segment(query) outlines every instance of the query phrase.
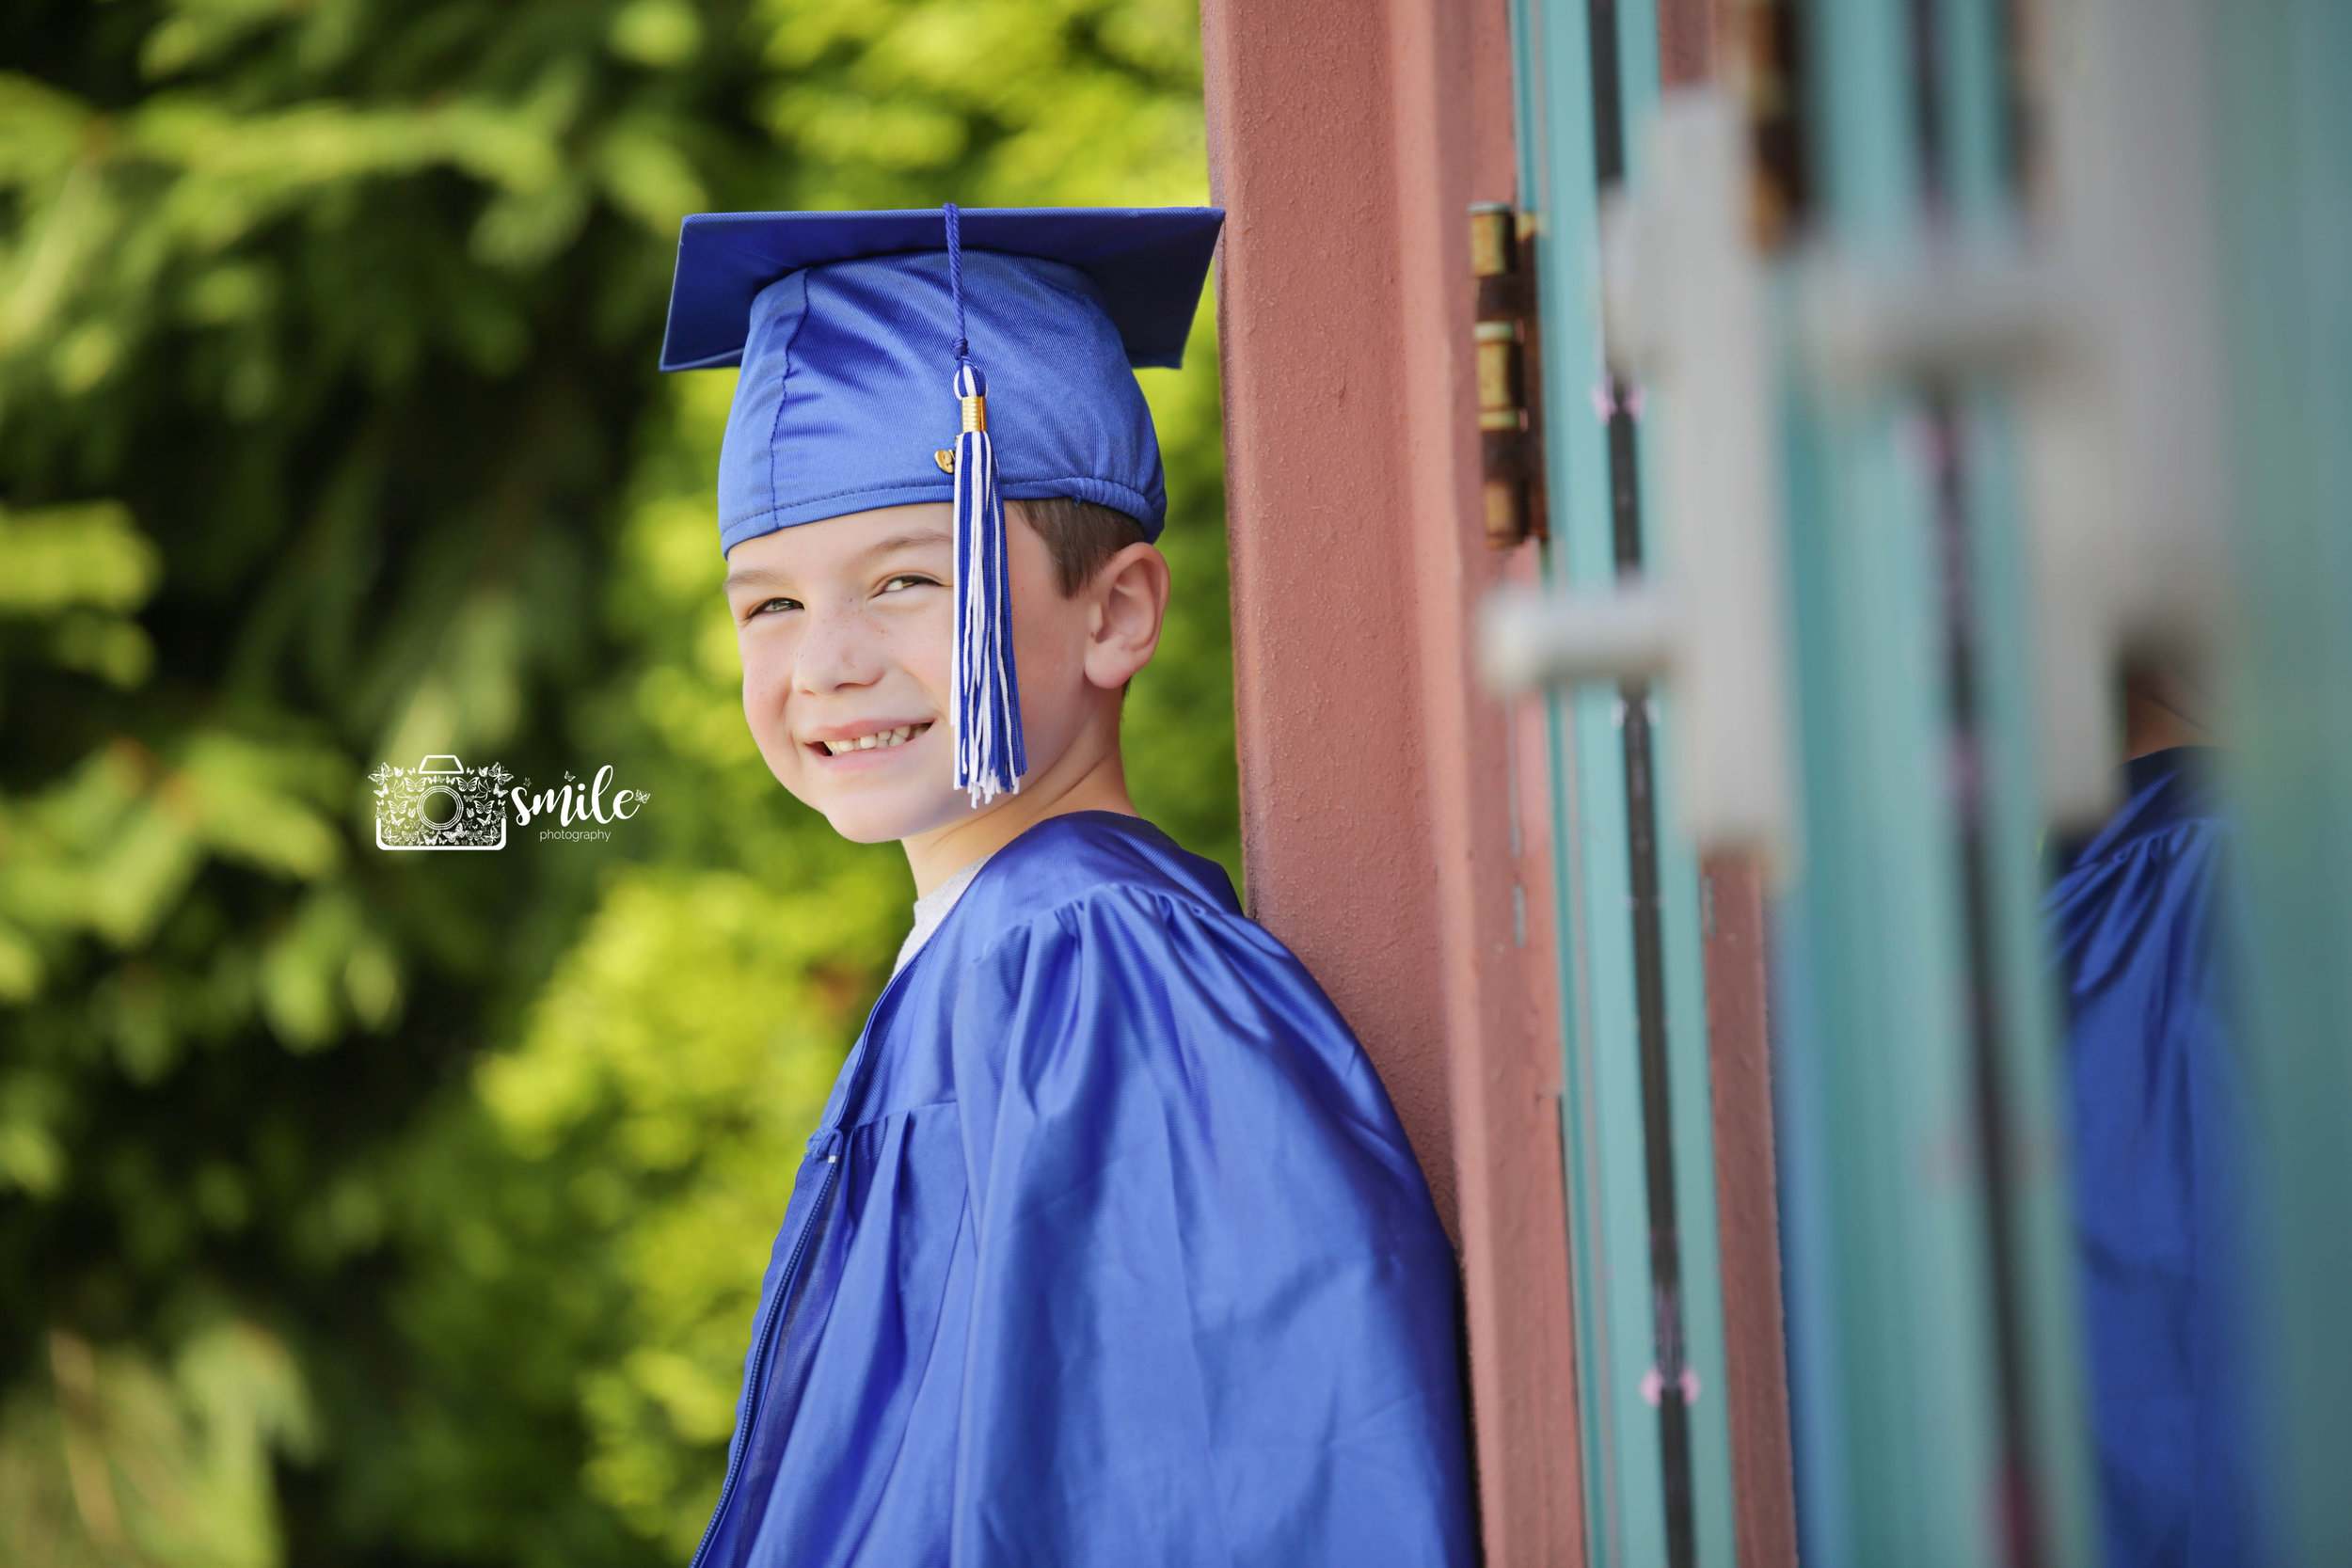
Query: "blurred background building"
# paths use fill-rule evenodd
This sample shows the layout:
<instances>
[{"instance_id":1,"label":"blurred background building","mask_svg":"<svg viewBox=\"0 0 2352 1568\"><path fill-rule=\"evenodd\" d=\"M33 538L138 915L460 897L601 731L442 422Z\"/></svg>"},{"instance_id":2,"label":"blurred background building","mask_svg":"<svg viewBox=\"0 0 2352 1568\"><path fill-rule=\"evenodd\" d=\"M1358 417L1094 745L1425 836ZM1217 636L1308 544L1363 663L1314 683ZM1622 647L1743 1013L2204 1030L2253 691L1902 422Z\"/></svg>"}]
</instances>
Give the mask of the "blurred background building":
<instances>
[{"instance_id":1,"label":"blurred background building","mask_svg":"<svg viewBox=\"0 0 2352 1568\"><path fill-rule=\"evenodd\" d=\"M1212 189L1231 210L1220 268L1243 835L1255 911L1327 980L1395 1094L1461 1246L1487 1560L1516 1564L2352 1562L2352 1358L2340 1329L2351 1291L2346 861L2352 290L2333 259L2352 233L2352 11L2296 0L1543 0L1357 8L1203 0ZM2074 871L2128 792L2153 835L2094 953Z\"/></svg>"}]
</instances>

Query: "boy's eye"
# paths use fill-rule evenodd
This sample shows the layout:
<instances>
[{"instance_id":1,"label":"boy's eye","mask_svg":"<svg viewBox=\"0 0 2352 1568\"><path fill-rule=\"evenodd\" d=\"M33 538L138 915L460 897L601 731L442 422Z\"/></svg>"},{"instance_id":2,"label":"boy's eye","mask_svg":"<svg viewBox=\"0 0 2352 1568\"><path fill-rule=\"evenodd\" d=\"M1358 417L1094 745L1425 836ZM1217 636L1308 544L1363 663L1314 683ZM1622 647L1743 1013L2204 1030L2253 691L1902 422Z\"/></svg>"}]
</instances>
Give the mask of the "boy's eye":
<instances>
[{"instance_id":1,"label":"boy's eye","mask_svg":"<svg viewBox=\"0 0 2352 1568\"><path fill-rule=\"evenodd\" d=\"M886 579L882 585L882 592L887 594L900 591L911 586L936 585L936 579L927 574L900 574Z\"/></svg>"},{"instance_id":2,"label":"boy's eye","mask_svg":"<svg viewBox=\"0 0 2352 1568\"><path fill-rule=\"evenodd\" d=\"M772 610L788 610L802 608L799 602L788 598L777 597L764 601L753 607L747 615L746 619L754 618Z\"/></svg>"}]
</instances>

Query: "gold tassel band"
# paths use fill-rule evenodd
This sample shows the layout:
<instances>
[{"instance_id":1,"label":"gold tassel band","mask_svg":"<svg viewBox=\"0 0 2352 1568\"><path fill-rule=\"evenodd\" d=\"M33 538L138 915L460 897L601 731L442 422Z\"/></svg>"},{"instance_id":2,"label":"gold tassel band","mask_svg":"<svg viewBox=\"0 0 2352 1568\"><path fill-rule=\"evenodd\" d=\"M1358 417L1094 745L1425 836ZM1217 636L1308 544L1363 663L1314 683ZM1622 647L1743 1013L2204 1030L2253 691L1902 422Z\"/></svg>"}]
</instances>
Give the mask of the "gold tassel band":
<instances>
[{"instance_id":1,"label":"gold tassel band","mask_svg":"<svg viewBox=\"0 0 2352 1568\"><path fill-rule=\"evenodd\" d=\"M961 412L961 431L966 432L982 432L987 429L986 411L986 400L984 395L972 395L960 398Z\"/></svg>"}]
</instances>

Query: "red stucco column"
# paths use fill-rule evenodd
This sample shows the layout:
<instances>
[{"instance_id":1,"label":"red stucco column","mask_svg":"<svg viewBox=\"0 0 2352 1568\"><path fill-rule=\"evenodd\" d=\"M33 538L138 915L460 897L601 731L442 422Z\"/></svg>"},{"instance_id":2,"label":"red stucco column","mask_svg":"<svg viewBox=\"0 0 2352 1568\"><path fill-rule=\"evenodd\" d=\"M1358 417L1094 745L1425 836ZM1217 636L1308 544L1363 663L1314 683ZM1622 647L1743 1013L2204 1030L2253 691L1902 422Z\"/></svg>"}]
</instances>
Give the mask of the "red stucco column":
<instances>
[{"instance_id":1,"label":"red stucco column","mask_svg":"<svg viewBox=\"0 0 2352 1568\"><path fill-rule=\"evenodd\" d=\"M1490 586L1533 562L1488 549L1480 524L1468 207L1514 196L1508 40L1502 0L1204 0L1212 183L1229 215L1219 264L1244 841L1251 911L1307 961L1356 1029L1389 1087L1460 1247L1486 1557L1490 1564L1549 1568L1583 1558L1567 1261L1557 1117L1560 1062L1541 723L1486 697L1471 671L1471 620Z\"/></svg>"}]
</instances>

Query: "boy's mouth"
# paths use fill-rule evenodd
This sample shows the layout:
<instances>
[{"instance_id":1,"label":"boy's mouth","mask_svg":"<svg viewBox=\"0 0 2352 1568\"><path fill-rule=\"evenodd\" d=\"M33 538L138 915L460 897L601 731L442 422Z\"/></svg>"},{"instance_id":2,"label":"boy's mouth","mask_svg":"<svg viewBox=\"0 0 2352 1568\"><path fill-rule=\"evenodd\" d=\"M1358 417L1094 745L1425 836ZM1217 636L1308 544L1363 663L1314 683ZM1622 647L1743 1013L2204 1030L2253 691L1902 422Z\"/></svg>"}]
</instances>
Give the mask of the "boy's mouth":
<instances>
[{"instance_id":1,"label":"boy's mouth","mask_svg":"<svg viewBox=\"0 0 2352 1568\"><path fill-rule=\"evenodd\" d=\"M810 742L812 748L824 754L836 756L854 752L891 749L904 744L931 728L930 721L871 731L853 736Z\"/></svg>"}]
</instances>

